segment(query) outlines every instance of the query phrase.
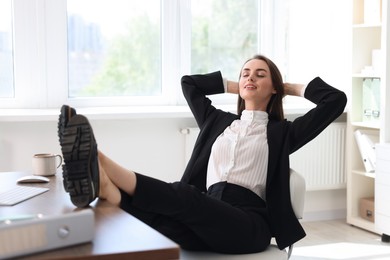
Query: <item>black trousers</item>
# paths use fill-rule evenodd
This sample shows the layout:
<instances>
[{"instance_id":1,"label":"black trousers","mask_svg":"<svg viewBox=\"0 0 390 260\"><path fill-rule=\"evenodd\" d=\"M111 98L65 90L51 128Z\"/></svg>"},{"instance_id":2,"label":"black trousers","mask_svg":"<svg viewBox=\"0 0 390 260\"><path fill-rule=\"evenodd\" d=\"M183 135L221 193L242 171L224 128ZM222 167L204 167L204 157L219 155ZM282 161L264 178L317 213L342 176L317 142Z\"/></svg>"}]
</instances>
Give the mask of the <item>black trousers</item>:
<instances>
[{"instance_id":1,"label":"black trousers","mask_svg":"<svg viewBox=\"0 0 390 260\"><path fill-rule=\"evenodd\" d=\"M146 176L137 173L137 186L133 197L122 191L121 192L122 197L120 207L174 241L183 248L189 250L203 250L235 254L251 253L263 251L270 245L271 233L268 223L265 202L253 192L240 186L223 182L211 186L207 193L203 193L195 187L182 182L168 183Z\"/></svg>"}]
</instances>

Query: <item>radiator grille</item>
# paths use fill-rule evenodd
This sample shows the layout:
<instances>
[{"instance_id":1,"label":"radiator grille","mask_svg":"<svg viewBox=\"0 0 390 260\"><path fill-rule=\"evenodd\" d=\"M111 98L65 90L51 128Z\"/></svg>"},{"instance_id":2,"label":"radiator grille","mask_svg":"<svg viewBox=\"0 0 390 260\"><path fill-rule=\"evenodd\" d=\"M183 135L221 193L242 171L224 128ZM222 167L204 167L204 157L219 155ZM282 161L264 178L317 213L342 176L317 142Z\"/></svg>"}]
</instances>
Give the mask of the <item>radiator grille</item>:
<instances>
[{"instance_id":1,"label":"radiator grille","mask_svg":"<svg viewBox=\"0 0 390 260\"><path fill-rule=\"evenodd\" d=\"M345 147L346 125L345 123L333 123L328 127L318 136L299 150L290 156L290 166L305 177L307 188L307 190L319 190L345 188L346 184L345 155Z\"/></svg>"}]
</instances>

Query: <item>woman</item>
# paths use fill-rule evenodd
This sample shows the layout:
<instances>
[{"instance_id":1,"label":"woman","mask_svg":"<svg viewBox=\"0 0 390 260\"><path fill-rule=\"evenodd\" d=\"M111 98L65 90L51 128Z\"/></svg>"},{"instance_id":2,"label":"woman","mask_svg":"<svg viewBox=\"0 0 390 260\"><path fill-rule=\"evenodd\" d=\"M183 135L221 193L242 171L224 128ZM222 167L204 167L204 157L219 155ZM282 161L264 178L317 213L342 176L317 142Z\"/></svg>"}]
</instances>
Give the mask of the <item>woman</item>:
<instances>
[{"instance_id":1,"label":"woman","mask_svg":"<svg viewBox=\"0 0 390 260\"><path fill-rule=\"evenodd\" d=\"M123 168L102 153L98 152L92 129L87 119L68 106L62 108L59 123L59 137L65 162L64 171L64 187L69 192L72 202L79 207L85 207L97 197L107 200L143 221L176 242L183 248L191 250L207 250L225 253L250 253L264 251L274 236L280 249L287 247L306 235L295 216L290 202L289 179L289 155L314 138L343 112L346 102L346 97L344 93L330 86L319 78L315 78L307 85L283 83L281 75L275 64L265 56L257 55L245 63L240 73L239 83L223 79L220 72L201 75L184 76L181 83L184 95L200 129L200 133L195 145L192 156L180 182L166 183ZM292 122L284 119L282 101L283 95L303 96L314 103L316 107ZM206 96L225 92L239 94L238 115L222 111L214 107Z\"/></svg>"}]
</instances>

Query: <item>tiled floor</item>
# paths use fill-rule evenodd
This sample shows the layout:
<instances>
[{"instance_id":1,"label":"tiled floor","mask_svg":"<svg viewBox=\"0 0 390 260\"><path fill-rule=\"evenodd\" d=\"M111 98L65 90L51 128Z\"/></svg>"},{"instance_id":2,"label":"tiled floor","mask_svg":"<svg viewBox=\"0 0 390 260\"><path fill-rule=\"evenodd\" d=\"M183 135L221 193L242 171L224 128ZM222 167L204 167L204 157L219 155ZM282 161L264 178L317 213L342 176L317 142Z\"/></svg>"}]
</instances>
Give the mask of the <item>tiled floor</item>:
<instances>
[{"instance_id":1,"label":"tiled floor","mask_svg":"<svg viewBox=\"0 0 390 260\"><path fill-rule=\"evenodd\" d=\"M295 244L291 259L292 260L306 260L310 259L317 260L321 260L325 259L330 260L342 259L361 260L380 260L385 259L390 260L390 243L385 243L381 242L381 236L378 235L347 224L345 220L330 220L332 221L310 222L303 222L302 225L304 226L307 236L302 240Z\"/></svg>"}]
</instances>

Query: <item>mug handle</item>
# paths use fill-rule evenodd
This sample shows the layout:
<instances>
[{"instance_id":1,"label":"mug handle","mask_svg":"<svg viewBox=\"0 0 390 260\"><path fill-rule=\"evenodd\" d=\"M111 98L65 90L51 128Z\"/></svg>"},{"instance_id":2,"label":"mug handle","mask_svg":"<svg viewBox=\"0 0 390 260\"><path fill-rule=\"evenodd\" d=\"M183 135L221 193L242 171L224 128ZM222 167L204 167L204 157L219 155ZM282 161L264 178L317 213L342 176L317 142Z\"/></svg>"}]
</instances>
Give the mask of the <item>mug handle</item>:
<instances>
[{"instance_id":1,"label":"mug handle","mask_svg":"<svg viewBox=\"0 0 390 260\"><path fill-rule=\"evenodd\" d=\"M59 162L59 164L57 166L58 169L62 164L63 160L61 155L57 154L54 155L60 159Z\"/></svg>"}]
</instances>

